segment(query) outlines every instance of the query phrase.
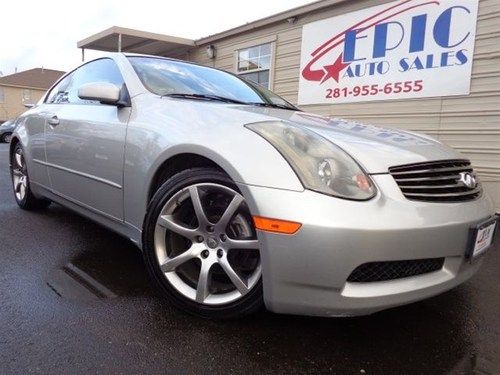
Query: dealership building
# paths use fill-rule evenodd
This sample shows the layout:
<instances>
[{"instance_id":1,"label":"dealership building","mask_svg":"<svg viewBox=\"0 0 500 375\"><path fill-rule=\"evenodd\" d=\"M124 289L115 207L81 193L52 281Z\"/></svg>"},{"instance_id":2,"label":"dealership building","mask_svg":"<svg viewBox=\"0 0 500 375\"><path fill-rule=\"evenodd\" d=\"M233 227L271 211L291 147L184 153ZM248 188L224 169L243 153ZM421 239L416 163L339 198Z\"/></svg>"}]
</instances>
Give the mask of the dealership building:
<instances>
[{"instance_id":1,"label":"dealership building","mask_svg":"<svg viewBox=\"0 0 500 375\"><path fill-rule=\"evenodd\" d=\"M500 0L403 0L395 1L373 0L322 0L261 19L217 34L194 40L117 27L112 27L78 42L83 57L86 49L140 53L183 59L233 72L267 87L302 109L320 115L355 120L348 126L357 127L354 121L426 133L455 148L471 159L484 187L494 199L497 212L500 212ZM369 130L404 145L409 140L397 133L386 132L374 127Z\"/></svg>"}]
</instances>

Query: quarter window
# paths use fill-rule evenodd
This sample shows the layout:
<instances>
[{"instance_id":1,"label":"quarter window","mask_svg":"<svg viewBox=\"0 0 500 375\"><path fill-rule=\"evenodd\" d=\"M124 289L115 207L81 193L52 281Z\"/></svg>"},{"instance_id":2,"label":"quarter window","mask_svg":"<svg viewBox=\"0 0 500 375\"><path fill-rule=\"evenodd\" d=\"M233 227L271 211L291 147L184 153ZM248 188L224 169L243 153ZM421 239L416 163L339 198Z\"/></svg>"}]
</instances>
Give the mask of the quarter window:
<instances>
[{"instance_id":1,"label":"quarter window","mask_svg":"<svg viewBox=\"0 0 500 375\"><path fill-rule=\"evenodd\" d=\"M88 83L101 82L105 82L114 84L120 87L125 83L119 70L114 61L108 58L103 58L86 64L77 69L60 81L49 93L46 99L46 103L61 104L69 103L70 104L98 104L98 102L87 100L83 100L78 97L78 89L82 86Z\"/></svg>"},{"instance_id":2,"label":"quarter window","mask_svg":"<svg viewBox=\"0 0 500 375\"><path fill-rule=\"evenodd\" d=\"M272 43L268 43L240 50L237 51L237 72L240 76L265 87L266 88L270 88L270 73L272 53Z\"/></svg>"}]
</instances>

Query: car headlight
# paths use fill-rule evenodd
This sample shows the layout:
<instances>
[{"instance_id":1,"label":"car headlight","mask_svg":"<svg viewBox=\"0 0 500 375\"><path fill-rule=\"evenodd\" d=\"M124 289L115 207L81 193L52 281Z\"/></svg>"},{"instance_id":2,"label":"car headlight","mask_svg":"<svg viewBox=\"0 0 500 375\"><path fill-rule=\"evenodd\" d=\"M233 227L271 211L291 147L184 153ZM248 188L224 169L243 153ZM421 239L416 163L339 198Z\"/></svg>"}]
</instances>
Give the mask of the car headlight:
<instances>
[{"instance_id":1,"label":"car headlight","mask_svg":"<svg viewBox=\"0 0 500 375\"><path fill-rule=\"evenodd\" d=\"M372 198L376 193L375 187L368 175L364 172L354 159L339 147L314 132L285 122L272 121L247 124L247 128L257 133L269 142L279 151L292 167L304 186L308 189L346 199L365 200Z\"/></svg>"}]
</instances>

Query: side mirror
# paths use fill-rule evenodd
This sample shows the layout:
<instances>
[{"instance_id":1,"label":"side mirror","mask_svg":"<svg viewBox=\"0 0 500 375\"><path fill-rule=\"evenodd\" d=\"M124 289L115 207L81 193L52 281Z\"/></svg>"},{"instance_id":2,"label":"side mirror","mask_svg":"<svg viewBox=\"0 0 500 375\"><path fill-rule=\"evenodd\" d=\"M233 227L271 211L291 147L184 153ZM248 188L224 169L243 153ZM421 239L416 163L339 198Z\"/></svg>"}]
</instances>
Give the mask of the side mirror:
<instances>
[{"instance_id":1,"label":"side mirror","mask_svg":"<svg viewBox=\"0 0 500 375\"><path fill-rule=\"evenodd\" d=\"M23 103L24 107L29 109L35 107L35 104L33 103Z\"/></svg>"},{"instance_id":2,"label":"side mirror","mask_svg":"<svg viewBox=\"0 0 500 375\"><path fill-rule=\"evenodd\" d=\"M104 104L118 105L120 100L120 94L121 88L113 84L105 82L93 82L81 86L78 90L78 96L80 99L98 101Z\"/></svg>"}]
</instances>

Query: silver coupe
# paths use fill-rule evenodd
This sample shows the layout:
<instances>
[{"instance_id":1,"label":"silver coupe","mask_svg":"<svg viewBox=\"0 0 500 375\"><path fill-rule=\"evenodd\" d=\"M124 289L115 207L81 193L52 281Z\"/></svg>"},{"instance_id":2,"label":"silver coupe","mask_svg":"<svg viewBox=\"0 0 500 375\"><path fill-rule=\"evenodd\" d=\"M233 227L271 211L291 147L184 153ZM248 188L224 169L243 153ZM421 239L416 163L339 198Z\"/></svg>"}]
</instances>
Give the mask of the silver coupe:
<instances>
[{"instance_id":1,"label":"silver coupe","mask_svg":"<svg viewBox=\"0 0 500 375\"><path fill-rule=\"evenodd\" d=\"M492 201L486 196L469 160L452 149L427 136L306 113L265 88L224 71L173 59L117 53L87 62L62 77L36 105L17 119L9 150L15 200L22 209L42 209L55 201L129 238L142 250L148 270L159 291L173 304L192 314L213 318L232 318L249 314L264 306L273 312L323 316L346 316L361 315L427 298L459 285L476 273L493 238L496 221Z\"/></svg>"}]
</instances>

